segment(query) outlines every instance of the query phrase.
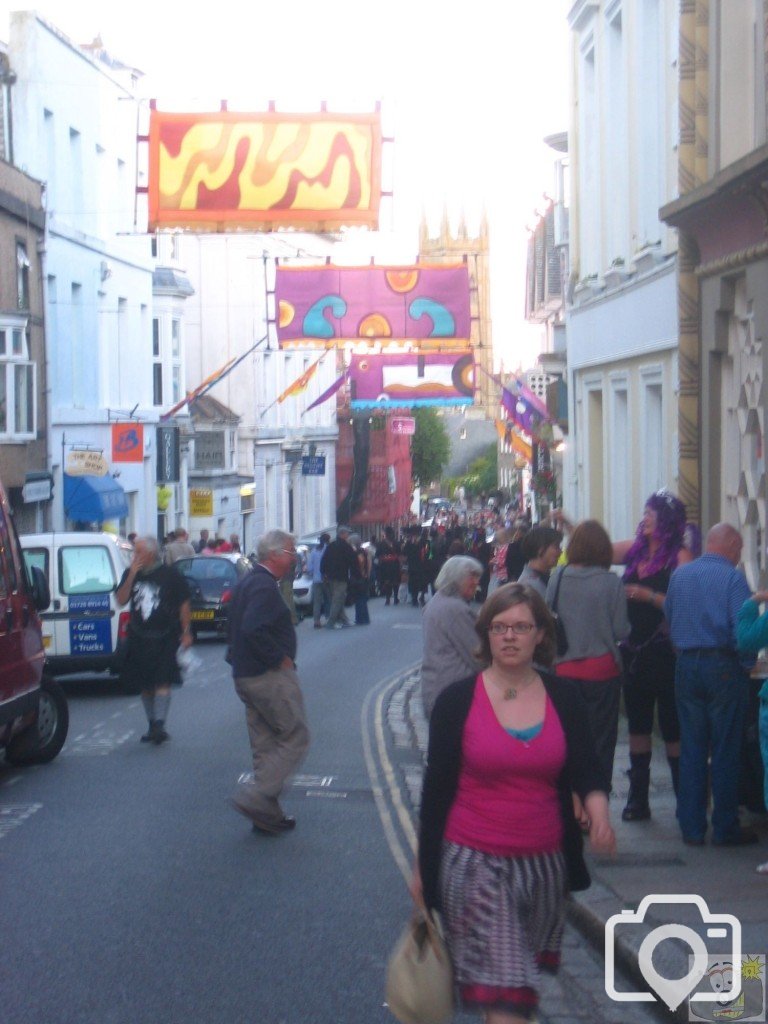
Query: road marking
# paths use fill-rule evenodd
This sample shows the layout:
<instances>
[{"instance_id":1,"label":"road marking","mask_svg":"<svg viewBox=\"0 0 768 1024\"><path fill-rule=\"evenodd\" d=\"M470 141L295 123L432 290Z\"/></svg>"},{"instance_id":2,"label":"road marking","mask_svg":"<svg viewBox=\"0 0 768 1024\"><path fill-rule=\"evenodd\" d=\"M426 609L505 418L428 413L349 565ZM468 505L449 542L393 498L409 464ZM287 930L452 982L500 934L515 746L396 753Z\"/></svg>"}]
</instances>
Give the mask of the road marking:
<instances>
[{"instance_id":1,"label":"road marking","mask_svg":"<svg viewBox=\"0 0 768 1024\"><path fill-rule=\"evenodd\" d=\"M408 675L416 670L417 666L413 666L375 687L366 695L361 713L362 735L364 756L379 814L388 844L394 859L406 882L410 881L412 870L412 859L416 850L416 834L409 814L402 801L393 766L387 755L383 732L382 706L385 696ZM381 774L378 768L369 732L369 721L371 704L375 698L374 727L376 742L376 749L381 767ZM407 841L406 847L400 840L385 795L385 787Z\"/></svg>"},{"instance_id":2,"label":"road marking","mask_svg":"<svg viewBox=\"0 0 768 1024\"><path fill-rule=\"evenodd\" d=\"M79 756L105 756L135 736L135 730L131 729L123 733L111 732L98 732L94 729L94 734L78 736L74 741L67 743L62 751L62 755Z\"/></svg>"},{"instance_id":3,"label":"road marking","mask_svg":"<svg viewBox=\"0 0 768 1024\"><path fill-rule=\"evenodd\" d=\"M40 802L30 804L0 805L0 840L9 832L20 825L43 806Z\"/></svg>"},{"instance_id":4,"label":"road marking","mask_svg":"<svg viewBox=\"0 0 768 1024\"><path fill-rule=\"evenodd\" d=\"M421 631L422 627L421 623L410 624L402 623L393 624L391 628L395 629L404 630L416 630Z\"/></svg>"}]
</instances>

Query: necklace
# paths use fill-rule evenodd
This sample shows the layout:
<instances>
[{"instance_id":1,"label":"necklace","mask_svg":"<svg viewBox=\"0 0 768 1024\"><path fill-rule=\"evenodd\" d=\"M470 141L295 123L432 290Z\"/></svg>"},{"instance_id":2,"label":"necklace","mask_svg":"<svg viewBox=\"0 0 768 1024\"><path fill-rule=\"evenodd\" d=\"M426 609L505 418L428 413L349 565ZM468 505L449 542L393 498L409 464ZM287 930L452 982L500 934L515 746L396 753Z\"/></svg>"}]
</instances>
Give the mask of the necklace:
<instances>
[{"instance_id":1,"label":"necklace","mask_svg":"<svg viewBox=\"0 0 768 1024\"><path fill-rule=\"evenodd\" d=\"M503 692L503 698L506 702L515 698L516 698L518 692L515 688L510 686Z\"/></svg>"},{"instance_id":2,"label":"necklace","mask_svg":"<svg viewBox=\"0 0 768 1024\"><path fill-rule=\"evenodd\" d=\"M505 701L509 701L515 699L518 695L521 689L527 689L529 685L530 685L536 681L536 674L532 673L522 686L519 684L515 686L510 685L502 690L502 699Z\"/></svg>"}]
</instances>

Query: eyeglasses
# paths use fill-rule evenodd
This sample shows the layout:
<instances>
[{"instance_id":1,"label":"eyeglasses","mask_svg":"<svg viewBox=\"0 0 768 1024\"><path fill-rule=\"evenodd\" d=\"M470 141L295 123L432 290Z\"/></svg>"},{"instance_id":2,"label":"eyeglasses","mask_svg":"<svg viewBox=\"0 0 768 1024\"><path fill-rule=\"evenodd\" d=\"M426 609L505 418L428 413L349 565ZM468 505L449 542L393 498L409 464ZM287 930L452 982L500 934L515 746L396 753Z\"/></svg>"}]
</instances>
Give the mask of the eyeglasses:
<instances>
[{"instance_id":1,"label":"eyeglasses","mask_svg":"<svg viewBox=\"0 0 768 1024\"><path fill-rule=\"evenodd\" d=\"M282 549L284 553L292 556L296 556L298 552L294 549Z\"/></svg>"},{"instance_id":2,"label":"eyeglasses","mask_svg":"<svg viewBox=\"0 0 768 1024\"><path fill-rule=\"evenodd\" d=\"M498 622L492 623L489 628L489 634L499 637L508 635L510 632L517 636L526 636L537 627L535 623L524 622L520 621L512 624L506 624Z\"/></svg>"}]
</instances>

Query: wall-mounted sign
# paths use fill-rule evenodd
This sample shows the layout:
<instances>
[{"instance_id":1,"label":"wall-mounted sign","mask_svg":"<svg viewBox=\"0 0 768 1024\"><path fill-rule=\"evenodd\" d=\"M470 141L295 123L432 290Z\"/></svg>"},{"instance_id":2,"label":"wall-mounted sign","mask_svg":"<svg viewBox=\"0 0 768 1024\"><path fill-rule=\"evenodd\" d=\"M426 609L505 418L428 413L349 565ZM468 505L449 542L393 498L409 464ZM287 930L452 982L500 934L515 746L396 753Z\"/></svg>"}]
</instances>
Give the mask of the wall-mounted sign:
<instances>
[{"instance_id":1,"label":"wall-mounted sign","mask_svg":"<svg viewBox=\"0 0 768 1024\"><path fill-rule=\"evenodd\" d=\"M195 517L207 517L213 515L213 491L209 489L189 489L189 515Z\"/></svg>"},{"instance_id":2,"label":"wall-mounted sign","mask_svg":"<svg viewBox=\"0 0 768 1024\"><path fill-rule=\"evenodd\" d=\"M194 457L194 465L196 470L217 469L225 469L225 431L206 431L195 434Z\"/></svg>"},{"instance_id":3,"label":"wall-mounted sign","mask_svg":"<svg viewBox=\"0 0 768 1024\"><path fill-rule=\"evenodd\" d=\"M140 463L143 461L144 442L143 437L143 424L129 423L125 424L112 424L112 462Z\"/></svg>"},{"instance_id":4,"label":"wall-mounted sign","mask_svg":"<svg viewBox=\"0 0 768 1024\"><path fill-rule=\"evenodd\" d=\"M28 473L22 488L22 496L24 503L30 503L50 500L52 496L52 476L48 473Z\"/></svg>"},{"instance_id":5,"label":"wall-mounted sign","mask_svg":"<svg viewBox=\"0 0 768 1024\"><path fill-rule=\"evenodd\" d=\"M106 476L108 472L108 464L101 451L83 450L71 450L66 454L65 473L70 476Z\"/></svg>"},{"instance_id":6,"label":"wall-mounted sign","mask_svg":"<svg viewBox=\"0 0 768 1024\"><path fill-rule=\"evenodd\" d=\"M156 432L157 454L157 466L156 483L178 483L180 479L179 434L179 428L175 426L158 426Z\"/></svg>"},{"instance_id":7,"label":"wall-mounted sign","mask_svg":"<svg viewBox=\"0 0 768 1024\"><path fill-rule=\"evenodd\" d=\"M304 456L302 459L302 476L325 476L326 456Z\"/></svg>"},{"instance_id":8,"label":"wall-mounted sign","mask_svg":"<svg viewBox=\"0 0 768 1024\"><path fill-rule=\"evenodd\" d=\"M414 417L392 417L391 421L391 427L392 433L399 435L415 435L416 423Z\"/></svg>"}]
</instances>

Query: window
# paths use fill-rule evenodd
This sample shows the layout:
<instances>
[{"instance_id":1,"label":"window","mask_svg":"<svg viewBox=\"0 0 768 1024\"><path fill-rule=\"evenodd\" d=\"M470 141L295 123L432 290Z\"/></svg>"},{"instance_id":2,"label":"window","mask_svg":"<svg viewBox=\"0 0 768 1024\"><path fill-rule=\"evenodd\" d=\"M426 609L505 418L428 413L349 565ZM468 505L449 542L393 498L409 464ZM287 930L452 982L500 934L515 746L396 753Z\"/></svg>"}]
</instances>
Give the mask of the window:
<instances>
[{"instance_id":1,"label":"window","mask_svg":"<svg viewBox=\"0 0 768 1024\"><path fill-rule=\"evenodd\" d=\"M158 362L153 364L153 405L158 406L162 406L163 400L162 363Z\"/></svg>"},{"instance_id":2,"label":"window","mask_svg":"<svg viewBox=\"0 0 768 1024\"><path fill-rule=\"evenodd\" d=\"M181 393L181 386L180 367L177 363L172 366L172 402L176 403L180 401Z\"/></svg>"},{"instance_id":3,"label":"window","mask_svg":"<svg viewBox=\"0 0 768 1024\"><path fill-rule=\"evenodd\" d=\"M28 359L28 350L25 329L26 325L21 323L12 324L0 322L0 435L15 440L33 440L36 430L35 399L36 365Z\"/></svg>"},{"instance_id":4,"label":"window","mask_svg":"<svg viewBox=\"0 0 768 1024\"><path fill-rule=\"evenodd\" d=\"M28 310L30 305L29 290L29 270L30 266L25 243L17 241L16 246L17 282L17 307L21 310Z\"/></svg>"},{"instance_id":5,"label":"window","mask_svg":"<svg viewBox=\"0 0 768 1024\"><path fill-rule=\"evenodd\" d=\"M171 341L172 358L177 361L180 357L180 321L175 319L171 323L172 332Z\"/></svg>"},{"instance_id":6,"label":"window","mask_svg":"<svg viewBox=\"0 0 768 1024\"><path fill-rule=\"evenodd\" d=\"M50 581L48 560L49 554L47 548L36 548L28 549L26 548L22 551L28 574L31 579L33 567L39 568L43 573L46 579Z\"/></svg>"},{"instance_id":7,"label":"window","mask_svg":"<svg viewBox=\"0 0 768 1024\"><path fill-rule=\"evenodd\" d=\"M172 401L175 403L181 400L181 325L180 321L172 318L171 325L172 389Z\"/></svg>"},{"instance_id":8,"label":"window","mask_svg":"<svg viewBox=\"0 0 768 1024\"><path fill-rule=\"evenodd\" d=\"M59 554L59 572L62 593L69 594L109 593L114 589L116 582L108 551L105 547L89 546L61 547Z\"/></svg>"}]
</instances>

